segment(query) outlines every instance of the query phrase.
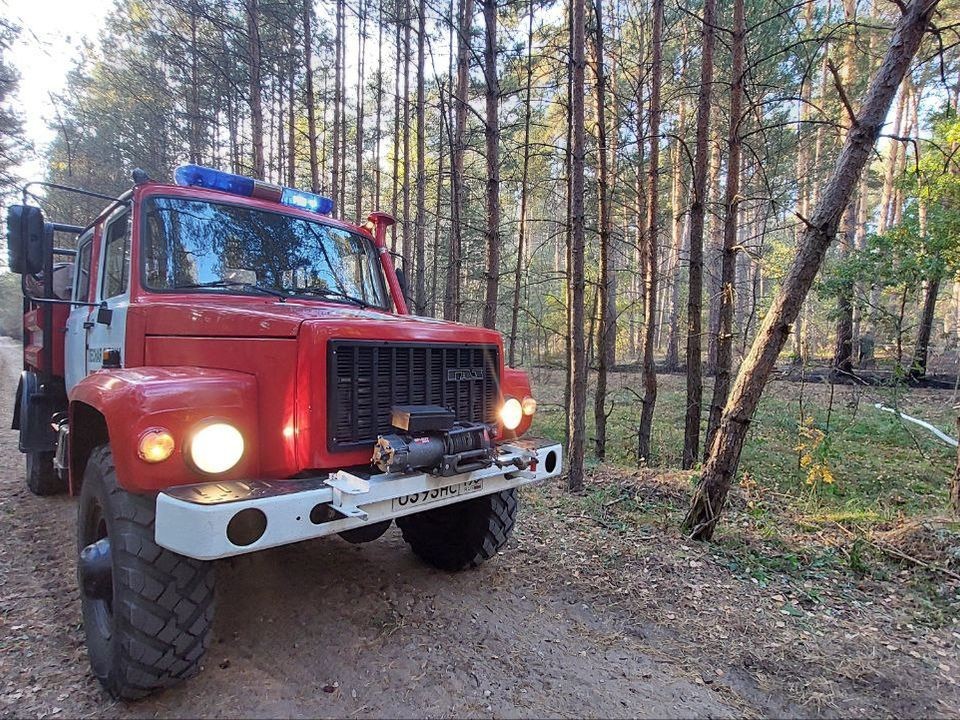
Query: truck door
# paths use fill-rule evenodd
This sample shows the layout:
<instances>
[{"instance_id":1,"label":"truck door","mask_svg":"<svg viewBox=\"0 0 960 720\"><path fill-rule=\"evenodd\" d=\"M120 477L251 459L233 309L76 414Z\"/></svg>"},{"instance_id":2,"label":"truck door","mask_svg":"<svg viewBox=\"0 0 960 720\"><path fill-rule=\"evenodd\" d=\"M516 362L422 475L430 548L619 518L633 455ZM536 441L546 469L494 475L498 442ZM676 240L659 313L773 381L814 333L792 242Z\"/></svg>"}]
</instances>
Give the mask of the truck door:
<instances>
[{"instance_id":1,"label":"truck door","mask_svg":"<svg viewBox=\"0 0 960 720\"><path fill-rule=\"evenodd\" d=\"M104 228L95 302L102 303L111 311L109 322L100 321L103 315L98 308L93 308L86 324L86 374L95 371L103 367L103 355L106 350L117 350L121 367L123 363L126 312L129 304L130 248L131 241L130 212L128 208L121 208L108 219Z\"/></svg>"},{"instance_id":2,"label":"truck door","mask_svg":"<svg viewBox=\"0 0 960 720\"><path fill-rule=\"evenodd\" d=\"M86 375L86 339L87 329L84 325L90 321L91 307L83 306L71 306L66 325L65 352L65 383L68 391ZM74 277L72 300L80 302L89 302L93 237L92 229L79 238Z\"/></svg>"}]
</instances>

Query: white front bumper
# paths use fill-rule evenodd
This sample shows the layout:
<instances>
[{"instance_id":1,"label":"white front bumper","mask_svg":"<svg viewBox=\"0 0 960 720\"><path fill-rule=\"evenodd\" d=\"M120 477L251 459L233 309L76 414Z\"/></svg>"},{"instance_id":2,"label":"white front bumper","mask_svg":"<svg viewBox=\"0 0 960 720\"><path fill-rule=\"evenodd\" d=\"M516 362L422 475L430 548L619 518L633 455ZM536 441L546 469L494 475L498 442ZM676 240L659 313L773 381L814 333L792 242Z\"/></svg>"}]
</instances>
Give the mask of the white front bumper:
<instances>
[{"instance_id":1,"label":"white front bumper","mask_svg":"<svg viewBox=\"0 0 960 720\"><path fill-rule=\"evenodd\" d=\"M159 545L177 553L197 559L208 560L246 553L324 536L536 482L559 475L562 468L562 449L559 444L537 440L524 439L500 445L498 459L502 464L518 457L535 455L538 461L528 470L492 467L449 477L441 477L422 473L374 475L366 479L341 470L328 476L301 480L210 483L172 488L157 495L155 537ZM259 539L244 545L235 544L228 536L228 524L240 512L253 507L265 515L266 527Z\"/></svg>"}]
</instances>

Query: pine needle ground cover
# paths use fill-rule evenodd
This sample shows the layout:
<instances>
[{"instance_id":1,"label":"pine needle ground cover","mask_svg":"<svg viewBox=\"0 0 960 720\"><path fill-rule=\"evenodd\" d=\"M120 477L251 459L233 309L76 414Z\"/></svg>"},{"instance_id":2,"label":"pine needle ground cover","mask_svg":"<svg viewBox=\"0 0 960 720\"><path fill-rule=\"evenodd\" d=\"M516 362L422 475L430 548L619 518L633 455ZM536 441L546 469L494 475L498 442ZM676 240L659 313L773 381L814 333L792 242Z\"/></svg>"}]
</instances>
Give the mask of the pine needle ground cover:
<instances>
[{"instance_id":1,"label":"pine needle ground cover","mask_svg":"<svg viewBox=\"0 0 960 720\"><path fill-rule=\"evenodd\" d=\"M955 435L952 391L775 382L769 387L752 426L731 498L730 521L720 528L713 543L689 542L677 531L697 480L697 471L677 472L683 429L684 377L662 374L658 417L653 429L653 457L639 467L634 450L639 403L634 374L615 376L607 462L592 464L584 494L570 496L551 486L527 492L527 508L537 519L523 524L518 536L531 561L563 583L623 612L625 632L645 634L675 662L746 711L859 715L956 715L960 710L960 622L960 523L948 516L948 487L956 452L923 429L874 408L874 402L895 407ZM535 387L544 388L535 433L563 438L562 374L542 370Z\"/></svg>"}]
</instances>

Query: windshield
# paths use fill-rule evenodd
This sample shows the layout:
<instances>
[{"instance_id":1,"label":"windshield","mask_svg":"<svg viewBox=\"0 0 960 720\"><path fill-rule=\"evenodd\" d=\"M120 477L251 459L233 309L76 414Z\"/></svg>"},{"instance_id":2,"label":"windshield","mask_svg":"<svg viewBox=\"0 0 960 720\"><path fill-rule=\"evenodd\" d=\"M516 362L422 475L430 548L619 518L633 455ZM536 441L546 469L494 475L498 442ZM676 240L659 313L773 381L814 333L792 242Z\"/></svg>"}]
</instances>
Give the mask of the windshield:
<instances>
[{"instance_id":1,"label":"windshield","mask_svg":"<svg viewBox=\"0 0 960 720\"><path fill-rule=\"evenodd\" d=\"M276 295L307 295L361 306L388 307L376 248L370 240L350 231L288 215L239 206L191 199L151 197L144 204L144 286L156 290L184 290L208 292L259 292Z\"/></svg>"}]
</instances>

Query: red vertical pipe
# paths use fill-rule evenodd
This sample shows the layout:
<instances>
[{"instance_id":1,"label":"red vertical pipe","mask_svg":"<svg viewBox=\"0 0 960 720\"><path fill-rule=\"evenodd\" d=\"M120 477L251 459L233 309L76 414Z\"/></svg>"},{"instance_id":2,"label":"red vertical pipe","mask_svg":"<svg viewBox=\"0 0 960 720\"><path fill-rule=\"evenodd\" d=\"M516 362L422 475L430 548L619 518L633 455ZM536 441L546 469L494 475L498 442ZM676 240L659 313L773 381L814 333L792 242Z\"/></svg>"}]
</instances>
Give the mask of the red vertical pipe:
<instances>
[{"instance_id":1,"label":"red vertical pipe","mask_svg":"<svg viewBox=\"0 0 960 720\"><path fill-rule=\"evenodd\" d=\"M381 263L394 303L397 314L409 314L403 292L397 276L392 257L386 246L386 233L388 228L397 222L392 215L382 212L374 212L369 214L368 221L373 227L373 233L374 241L378 249Z\"/></svg>"}]
</instances>

